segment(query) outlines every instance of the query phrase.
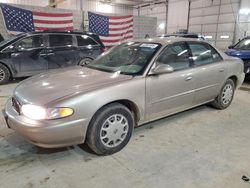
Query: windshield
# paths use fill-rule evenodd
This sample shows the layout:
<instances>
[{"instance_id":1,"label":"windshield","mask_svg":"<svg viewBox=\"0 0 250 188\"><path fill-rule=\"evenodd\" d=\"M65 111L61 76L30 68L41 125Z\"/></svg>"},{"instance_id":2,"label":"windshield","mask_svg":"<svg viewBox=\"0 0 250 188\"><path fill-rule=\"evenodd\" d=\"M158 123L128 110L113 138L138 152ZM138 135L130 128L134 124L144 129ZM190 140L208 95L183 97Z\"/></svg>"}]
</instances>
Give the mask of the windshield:
<instances>
[{"instance_id":1,"label":"windshield","mask_svg":"<svg viewBox=\"0 0 250 188\"><path fill-rule=\"evenodd\" d=\"M233 48L237 49L246 50L250 50L250 39L245 39L241 40L238 44L235 44L237 45Z\"/></svg>"},{"instance_id":2,"label":"windshield","mask_svg":"<svg viewBox=\"0 0 250 188\"><path fill-rule=\"evenodd\" d=\"M161 46L160 44L150 43L130 42L128 43L122 44L112 48L108 52L104 53L101 55L95 60L90 64L87 65L87 67L103 71L110 72L118 72L122 74L134 75L137 74L142 74L144 70L148 64L160 47Z\"/></svg>"}]
</instances>

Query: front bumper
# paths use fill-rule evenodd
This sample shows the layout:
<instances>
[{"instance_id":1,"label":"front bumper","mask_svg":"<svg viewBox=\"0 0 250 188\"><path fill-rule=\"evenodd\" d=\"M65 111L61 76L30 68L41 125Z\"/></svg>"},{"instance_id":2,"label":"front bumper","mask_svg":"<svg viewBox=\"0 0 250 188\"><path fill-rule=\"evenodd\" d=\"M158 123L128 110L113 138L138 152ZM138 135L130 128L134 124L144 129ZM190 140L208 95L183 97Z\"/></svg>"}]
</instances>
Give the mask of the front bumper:
<instances>
[{"instance_id":1,"label":"front bumper","mask_svg":"<svg viewBox=\"0 0 250 188\"><path fill-rule=\"evenodd\" d=\"M88 119L82 119L76 120L71 117L55 120L51 120L37 121L29 119L26 117L17 113L12 106L11 100L8 100L6 104L4 111L3 109L3 114L5 118L8 127L15 130L23 136L30 142L41 147L50 148L63 147L83 143L85 139L87 128L89 121Z\"/></svg>"}]
</instances>

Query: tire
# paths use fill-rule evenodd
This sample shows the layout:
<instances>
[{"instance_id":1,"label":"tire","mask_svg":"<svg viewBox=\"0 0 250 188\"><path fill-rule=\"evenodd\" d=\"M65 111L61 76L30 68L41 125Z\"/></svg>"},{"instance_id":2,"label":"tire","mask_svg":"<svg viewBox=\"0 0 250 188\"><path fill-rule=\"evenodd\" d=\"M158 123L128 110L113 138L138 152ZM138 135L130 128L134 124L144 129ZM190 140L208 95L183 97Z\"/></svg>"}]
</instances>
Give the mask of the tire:
<instances>
[{"instance_id":1,"label":"tire","mask_svg":"<svg viewBox=\"0 0 250 188\"><path fill-rule=\"evenodd\" d=\"M215 99L212 103L212 106L218 109L222 109L221 110L226 108L229 107L233 99L235 90L235 84L233 80L232 79L228 79L224 85L223 86L220 92L220 93Z\"/></svg>"},{"instance_id":2,"label":"tire","mask_svg":"<svg viewBox=\"0 0 250 188\"><path fill-rule=\"evenodd\" d=\"M132 134L135 123L133 116L130 110L125 106L118 103L113 103L105 106L95 114L90 123L87 133L87 144L96 154L101 155L109 155L115 153L119 151L126 146L130 139Z\"/></svg>"},{"instance_id":3,"label":"tire","mask_svg":"<svg viewBox=\"0 0 250 188\"><path fill-rule=\"evenodd\" d=\"M92 62L94 60L90 58L84 58L81 60L80 61L78 65L83 66L88 64Z\"/></svg>"},{"instance_id":4,"label":"tire","mask_svg":"<svg viewBox=\"0 0 250 188\"><path fill-rule=\"evenodd\" d=\"M0 85L4 84L8 82L10 78L10 72L6 66L2 64L0 64Z\"/></svg>"}]
</instances>

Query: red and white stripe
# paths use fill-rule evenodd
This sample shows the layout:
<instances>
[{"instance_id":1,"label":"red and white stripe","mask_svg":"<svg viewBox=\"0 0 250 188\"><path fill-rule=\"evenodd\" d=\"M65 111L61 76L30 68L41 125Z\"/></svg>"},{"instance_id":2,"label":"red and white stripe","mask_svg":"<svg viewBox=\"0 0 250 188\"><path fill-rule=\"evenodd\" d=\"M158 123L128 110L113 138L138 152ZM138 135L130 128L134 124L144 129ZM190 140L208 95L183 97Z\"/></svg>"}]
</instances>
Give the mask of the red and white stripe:
<instances>
[{"instance_id":1,"label":"red and white stripe","mask_svg":"<svg viewBox=\"0 0 250 188\"><path fill-rule=\"evenodd\" d=\"M109 36L102 36L100 37L102 41L105 46L112 46L117 45L121 42L125 42L130 40L133 39L133 16L131 15L127 16L109 16Z\"/></svg>"},{"instance_id":2,"label":"red and white stripe","mask_svg":"<svg viewBox=\"0 0 250 188\"><path fill-rule=\"evenodd\" d=\"M39 12L33 11L33 20L35 28L36 31L51 30L73 30L73 14L71 13L49 13Z\"/></svg>"}]
</instances>

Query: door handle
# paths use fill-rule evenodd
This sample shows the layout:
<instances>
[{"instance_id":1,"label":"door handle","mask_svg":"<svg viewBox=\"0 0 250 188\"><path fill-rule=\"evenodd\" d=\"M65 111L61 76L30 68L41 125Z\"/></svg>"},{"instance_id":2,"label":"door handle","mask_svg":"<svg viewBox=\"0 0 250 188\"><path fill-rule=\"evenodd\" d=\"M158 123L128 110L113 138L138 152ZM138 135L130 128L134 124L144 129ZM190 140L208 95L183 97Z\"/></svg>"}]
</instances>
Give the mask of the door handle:
<instances>
[{"instance_id":1,"label":"door handle","mask_svg":"<svg viewBox=\"0 0 250 188\"><path fill-rule=\"evenodd\" d=\"M53 53L48 53L47 56L51 56L55 54Z\"/></svg>"},{"instance_id":2,"label":"door handle","mask_svg":"<svg viewBox=\"0 0 250 188\"><path fill-rule=\"evenodd\" d=\"M48 55L44 53L42 53L38 55L41 57L44 57Z\"/></svg>"},{"instance_id":3,"label":"door handle","mask_svg":"<svg viewBox=\"0 0 250 188\"><path fill-rule=\"evenodd\" d=\"M192 79L193 77L190 76L185 79L187 81L193 80Z\"/></svg>"},{"instance_id":4,"label":"door handle","mask_svg":"<svg viewBox=\"0 0 250 188\"><path fill-rule=\"evenodd\" d=\"M224 69L220 69L219 72L224 72Z\"/></svg>"}]
</instances>

